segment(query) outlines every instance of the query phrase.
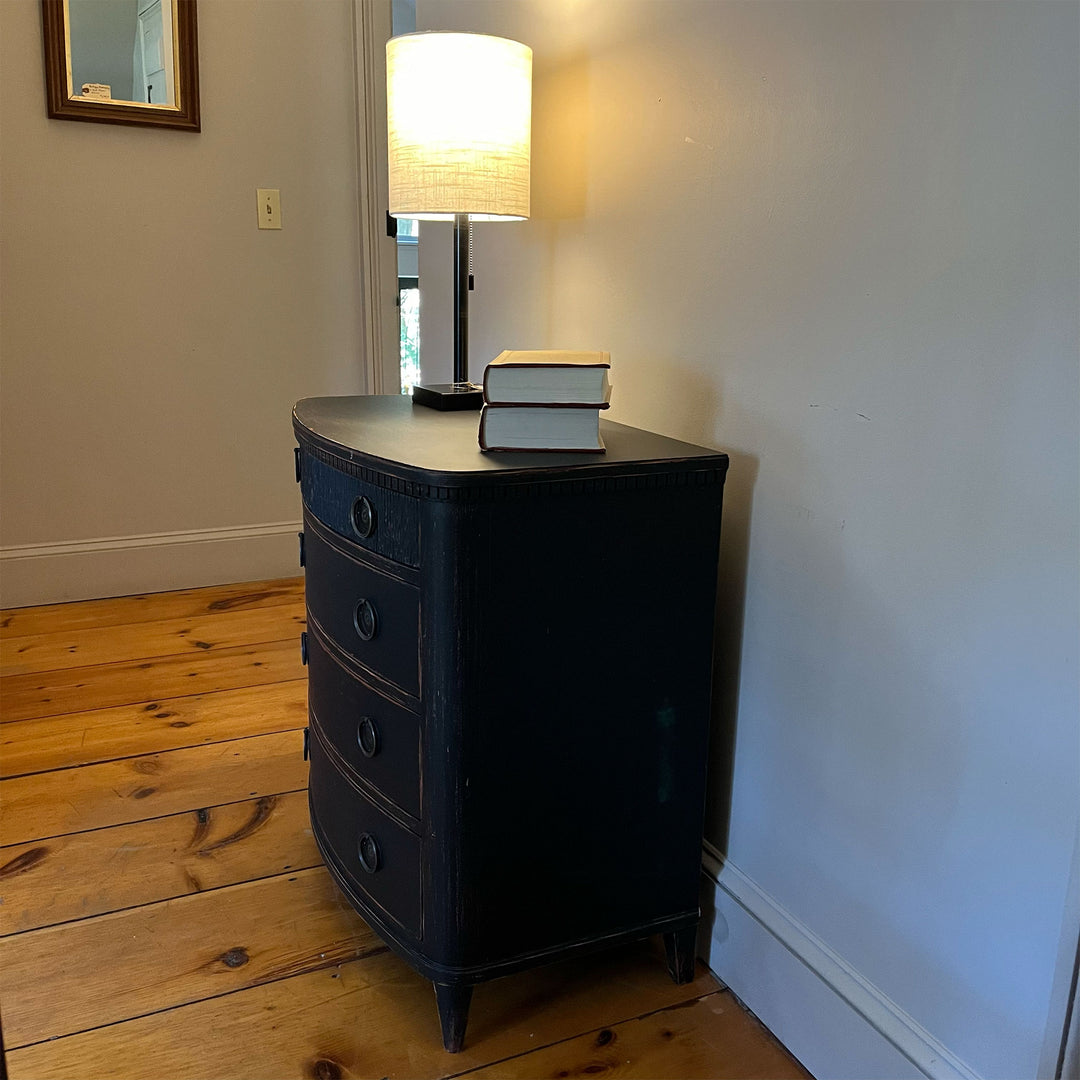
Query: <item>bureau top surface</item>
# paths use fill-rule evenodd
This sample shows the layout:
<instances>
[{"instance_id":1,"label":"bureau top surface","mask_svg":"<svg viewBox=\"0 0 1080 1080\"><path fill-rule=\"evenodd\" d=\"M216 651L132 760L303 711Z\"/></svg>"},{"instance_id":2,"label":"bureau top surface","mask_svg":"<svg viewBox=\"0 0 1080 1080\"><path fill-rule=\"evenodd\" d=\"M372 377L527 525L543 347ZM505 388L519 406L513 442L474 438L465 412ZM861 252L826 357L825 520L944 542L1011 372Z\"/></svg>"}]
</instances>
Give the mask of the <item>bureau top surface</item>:
<instances>
[{"instance_id":1,"label":"bureau top surface","mask_svg":"<svg viewBox=\"0 0 1080 1080\"><path fill-rule=\"evenodd\" d=\"M729 461L724 453L602 419L601 427L606 453L557 453L481 452L478 443L478 412L443 412L413 405L409 396L397 395L304 398L295 405L293 413L295 434L337 456L404 476L422 477L429 482L450 486L494 483L543 477L587 476L619 470L627 473L665 471L718 472L721 479Z\"/></svg>"}]
</instances>

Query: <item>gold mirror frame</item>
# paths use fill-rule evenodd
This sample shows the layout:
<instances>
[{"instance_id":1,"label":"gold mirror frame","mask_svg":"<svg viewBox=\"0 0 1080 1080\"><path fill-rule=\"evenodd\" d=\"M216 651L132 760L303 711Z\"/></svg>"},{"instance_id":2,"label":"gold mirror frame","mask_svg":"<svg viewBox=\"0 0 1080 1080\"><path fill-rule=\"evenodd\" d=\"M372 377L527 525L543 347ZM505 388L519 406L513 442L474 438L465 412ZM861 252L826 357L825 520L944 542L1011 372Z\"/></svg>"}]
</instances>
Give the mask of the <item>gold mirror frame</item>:
<instances>
[{"instance_id":1,"label":"gold mirror frame","mask_svg":"<svg viewBox=\"0 0 1080 1080\"><path fill-rule=\"evenodd\" d=\"M176 107L153 106L132 102L108 101L74 97L69 90L67 23L64 0L41 0L42 8L47 104L49 118L142 126L170 127L192 131L200 131L196 0L176 0L174 36L178 82Z\"/></svg>"}]
</instances>

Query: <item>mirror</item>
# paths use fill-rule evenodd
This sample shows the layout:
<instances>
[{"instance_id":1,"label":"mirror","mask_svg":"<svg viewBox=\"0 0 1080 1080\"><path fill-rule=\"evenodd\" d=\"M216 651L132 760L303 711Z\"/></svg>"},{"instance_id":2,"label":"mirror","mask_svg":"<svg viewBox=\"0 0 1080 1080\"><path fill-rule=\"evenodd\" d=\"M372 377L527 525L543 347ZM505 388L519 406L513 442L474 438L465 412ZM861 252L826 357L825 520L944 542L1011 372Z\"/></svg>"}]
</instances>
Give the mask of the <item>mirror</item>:
<instances>
[{"instance_id":1,"label":"mirror","mask_svg":"<svg viewBox=\"0 0 1080 1080\"><path fill-rule=\"evenodd\" d=\"M51 118L179 128L196 131L200 130L196 9L196 0L42 0L48 114Z\"/></svg>"}]
</instances>

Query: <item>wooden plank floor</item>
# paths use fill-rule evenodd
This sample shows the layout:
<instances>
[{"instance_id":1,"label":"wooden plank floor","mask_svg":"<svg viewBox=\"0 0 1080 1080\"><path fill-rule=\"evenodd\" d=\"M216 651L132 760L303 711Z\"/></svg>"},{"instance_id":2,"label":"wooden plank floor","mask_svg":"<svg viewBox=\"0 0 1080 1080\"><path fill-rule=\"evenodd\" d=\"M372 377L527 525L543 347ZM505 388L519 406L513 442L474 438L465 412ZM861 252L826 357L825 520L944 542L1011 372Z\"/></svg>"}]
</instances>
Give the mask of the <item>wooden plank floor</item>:
<instances>
[{"instance_id":1,"label":"wooden plank floor","mask_svg":"<svg viewBox=\"0 0 1080 1080\"><path fill-rule=\"evenodd\" d=\"M452 1077L585 1077L607 1072L627 1077L802 1078L808 1075L701 965L694 983L679 988L669 980L658 942L645 942L484 984L476 989L463 1053L443 1053L432 988L387 949L343 900L321 864L308 824L302 744L307 695L297 638L304 621L302 580L294 579L0 612L0 1019L6 1075L12 1080L139 1078L250 1080Z\"/></svg>"}]
</instances>

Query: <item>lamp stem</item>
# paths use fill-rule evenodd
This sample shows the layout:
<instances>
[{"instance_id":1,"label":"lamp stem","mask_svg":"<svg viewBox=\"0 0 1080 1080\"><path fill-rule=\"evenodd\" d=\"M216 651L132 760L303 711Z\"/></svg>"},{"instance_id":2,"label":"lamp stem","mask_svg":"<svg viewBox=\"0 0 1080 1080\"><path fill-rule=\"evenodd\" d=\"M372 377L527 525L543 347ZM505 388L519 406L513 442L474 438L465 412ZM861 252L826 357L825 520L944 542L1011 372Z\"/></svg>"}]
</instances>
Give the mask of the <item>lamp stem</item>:
<instances>
[{"instance_id":1,"label":"lamp stem","mask_svg":"<svg viewBox=\"0 0 1080 1080\"><path fill-rule=\"evenodd\" d=\"M455 383L468 383L468 290L469 268L469 218L465 213L454 216L453 238L454 258L454 275L453 279L455 320L454 325L454 355L453 378Z\"/></svg>"}]
</instances>

